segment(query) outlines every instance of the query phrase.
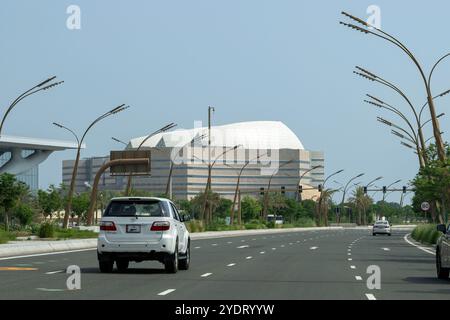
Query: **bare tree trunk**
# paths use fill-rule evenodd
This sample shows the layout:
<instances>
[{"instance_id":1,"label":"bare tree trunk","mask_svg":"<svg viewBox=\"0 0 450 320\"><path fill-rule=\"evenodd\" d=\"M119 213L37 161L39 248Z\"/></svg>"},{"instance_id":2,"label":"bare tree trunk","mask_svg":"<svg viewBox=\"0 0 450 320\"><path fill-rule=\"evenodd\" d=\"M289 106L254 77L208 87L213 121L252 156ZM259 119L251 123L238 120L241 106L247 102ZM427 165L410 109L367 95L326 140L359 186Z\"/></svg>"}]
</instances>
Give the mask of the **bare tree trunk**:
<instances>
[{"instance_id":1,"label":"bare tree trunk","mask_svg":"<svg viewBox=\"0 0 450 320\"><path fill-rule=\"evenodd\" d=\"M8 233L9 229L9 216L7 212L5 210L5 231L7 231Z\"/></svg>"}]
</instances>

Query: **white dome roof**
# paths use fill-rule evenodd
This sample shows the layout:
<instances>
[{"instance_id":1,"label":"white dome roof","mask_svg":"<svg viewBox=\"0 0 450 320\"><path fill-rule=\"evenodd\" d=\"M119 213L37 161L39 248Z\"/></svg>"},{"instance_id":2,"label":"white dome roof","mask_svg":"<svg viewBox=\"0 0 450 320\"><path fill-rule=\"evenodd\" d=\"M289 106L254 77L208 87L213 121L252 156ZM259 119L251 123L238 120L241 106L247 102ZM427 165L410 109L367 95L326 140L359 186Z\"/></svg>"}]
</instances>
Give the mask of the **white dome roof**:
<instances>
[{"instance_id":1,"label":"white dome roof","mask_svg":"<svg viewBox=\"0 0 450 320\"><path fill-rule=\"evenodd\" d=\"M298 138L284 123L277 121L257 121L253 122L243 122L211 127L211 145L214 147L232 147L238 145L242 148L247 149L284 149L303 150L304 148L301 142ZM177 147L184 146L196 137L200 136L208 133L208 129L204 126L203 128L183 129L165 133L157 134L146 141L143 146L148 148L157 147ZM134 149L138 147L146 137L140 137L131 140L128 147ZM207 146L207 138L197 142L195 144Z\"/></svg>"}]
</instances>

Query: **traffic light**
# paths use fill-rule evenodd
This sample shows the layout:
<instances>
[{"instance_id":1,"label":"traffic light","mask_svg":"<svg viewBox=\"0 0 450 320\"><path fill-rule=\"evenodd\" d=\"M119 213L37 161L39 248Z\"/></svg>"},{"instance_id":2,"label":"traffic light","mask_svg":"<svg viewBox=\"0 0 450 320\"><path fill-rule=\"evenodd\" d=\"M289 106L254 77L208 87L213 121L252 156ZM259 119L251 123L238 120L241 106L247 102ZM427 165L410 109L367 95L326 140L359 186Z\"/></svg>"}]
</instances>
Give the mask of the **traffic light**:
<instances>
[{"instance_id":1,"label":"traffic light","mask_svg":"<svg viewBox=\"0 0 450 320\"><path fill-rule=\"evenodd\" d=\"M286 188L287 187L283 186L281 188L281 194L284 195L286 194Z\"/></svg>"},{"instance_id":2,"label":"traffic light","mask_svg":"<svg viewBox=\"0 0 450 320\"><path fill-rule=\"evenodd\" d=\"M403 194L406 194L407 192L407 187L405 186L403 186Z\"/></svg>"},{"instance_id":3,"label":"traffic light","mask_svg":"<svg viewBox=\"0 0 450 320\"><path fill-rule=\"evenodd\" d=\"M383 186L383 193L386 194L387 192L387 187L385 186Z\"/></svg>"},{"instance_id":4,"label":"traffic light","mask_svg":"<svg viewBox=\"0 0 450 320\"><path fill-rule=\"evenodd\" d=\"M303 187L304 186L300 185L298 187L298 192L300 195L303 191Z\"/></svg>"},{"instance_id":5,"label":"traffic light","mask_svg":"<svg viewBox=\"0 0 450 320\"><path fill-rule=\"evenodd\" d=\"M366 186L362 189L364 190L364 194L367 195L368 191L368 187Z\"/></svg>"},{"instance_id":6,"label":"traffic light","mask_svg":"<svg viewBox=\"0 0 450 320\"><path fill-rule=\"evenodd\" d=\"M262 188L264 187L260 188L260 195L263 196L264 196L264 188Z\"/></svg>"},{"instance_id":7,"label":"traffic light","mask_svg":"<svg viewBox=\"0 0 450 320\"><path fill-rule=\"evenodd\" d=\"M318 191L321 192L323 191L323 187L322 184L319 184L318 187Z\"/></svg>"}]
</instances>

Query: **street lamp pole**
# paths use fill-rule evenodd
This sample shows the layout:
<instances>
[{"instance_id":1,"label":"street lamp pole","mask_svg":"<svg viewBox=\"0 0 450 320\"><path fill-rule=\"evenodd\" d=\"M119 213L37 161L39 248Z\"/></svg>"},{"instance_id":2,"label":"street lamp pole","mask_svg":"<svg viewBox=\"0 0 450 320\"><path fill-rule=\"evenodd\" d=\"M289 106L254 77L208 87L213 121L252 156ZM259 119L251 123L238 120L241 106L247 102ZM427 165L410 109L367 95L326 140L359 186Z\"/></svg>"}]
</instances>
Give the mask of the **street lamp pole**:
<instances>
[{"instance_id":1,"label":"street lamp pole","mask_svg":"<svg viewBox=\"0 0 450 320\"><path fill-rule=\"evenodd\" d=\"M1 136L4 123L7 117L14 107L21 101L27 97L37 93L41 91L44 91L57 86L65 82L63 81L58 82L51 84L47 85L49 83L55 79L56 79L56 76L53 76L26 91L20 95L10 104L5 113L1 121L0 126L0 138Z\"/></svg>"},{"instance_id":2,"label":"street lamp pole","mask_svg":"<svg viewBox=\"0 0 450 320\"><path fill-rule=\"evenodd\" d=\"M450 53L445 55L436 62L431 71L427 79L422 67L409 49L401 42L393 36L361 19L342 11L343 15L364 26L363 28L350 23L345 23L341 21L340 24L350 28L361 32L365 34L370 34L387 41L399 48L409 57L416 66L425 85L429 108L433 125L433 132L436 140L436 144L440 161L445 163L446 159L446 153L444 144L440 133L441 131L439 121L436 117L436 113L431 88L431 82L433 73L438 65L445 59L450 56Z\"/></svg>"},{"instance_id":3,"label":"street lamp pole","mask_svg":"<svg viewBox=\"0 0 450 320\"><path fill-rule=\"evenodd\" d=\"M204 200L202 214L202 219L206 218L207 222L210 217L206 217L207 202L207 198L208 198L211 192L211 173L212 169L218 160L227 153L234 150L238 149L240 145L236 145L236 146L229 148L223 152L217 157L216 158L212 164L208 161L208 168L210 172L208 176L208 180L206 186L204 196ZM210 210L212 208L209 208L209 213L211 213Z\"/></svg>"},{"instance_id":4,"label":"street lamp pole","mask_svg":"<svg viewBox=\"0 0 450 320\"><path fill-rule=\"evenodd\" d=\"M230 214L230 225L233 225L234 221L234 212L238 195L240 184L241 177L244 171L249 164L260 159L262 157L268 154L266 153L264 154L259 156L253 159L247 161L244 165L240 170L238 176L235 191L234 196L233 203L231 207Z\"/></svg>"},{"instance_id":5,"label":"street lamp pole","mask_svg":"<svg viewBox=\"0 0 450 320\"><path fill-rule=\"evenodd\" d=\"M340 170L335 172L327 177L324 182L321 189L319 198L318 205L319 210L318 211L319 216L318 218L320 223L321 216L322 216L321 212L322 210L323 192L325 188L325 186L328 180L337 175L343 172L344 170L342 169Z\"/></svg>"},{"instance_id":6,"label":"street lamp pole","mask_svg":"<svg viewBox=\"0 0 450 320\"><path fill-rule=\"evenodd\" d=\"M321 168L325 168L321 165L317 165L319 166L314 166L314 167L310 169L305 172L300 176L299 181L297 186L296 197L297 201L302 201L301 194L299 192L298 188L301 184L302 179L309 173L315 170Z\"/></svg>"},{"instance_id":7,"label":"street lamp pole","mask_svg":"<svg viewBox=\"0 0 450 320\"><path fill-rule=\"evenodd\" d=\"M355 176L348 181L343 190L343 195L340 206L341 208L341 215L343 212L343 208L345 200L345 196L347 191L347 189L350 184L350 183L359 178L365 175L362 173L356 176ZM340 215L338 218L338 224L340 221Z\"/></svg>"},{"instance_id":8,"label":"street lamp pole","mask_svg":"<svg viewBox=\"0 0 450 320\"><path fill-rule=\"evenodd\" d=\"M72 199L75 187L75 183L77 174L80 157L82 144L87 134L93 126L102 120L108 117L116 114L125 110L129 108L129 106L125 106L125 104L123 104L105 113L93 121L87 128L83 134L81 139L79 139L76 133L72 130L65 126L55 122L52 124L60 128L68 131L76 138L78 145L77 149L77 153L72 174L71 181L67 197L67 201L65 211L63 226L66 229L68 225L68 221L71 210Z\"/></svg>"},{"instance_id":9,"label":"street lamp pole","mask_svg":"<svg viewBox=\"0 0 450 320\"><path fill-rule=\"evenodd\" d=\"M280 165L277 171L272 174L270 178L268 183L267 190L265 193L264 198L263 215L263 219L266 219L268 214L268 210L269 198L270 190L273 177L278 173L279 169L280 169L292 163L293 161L294 160L290 160L288 161L282 165Z\"/></svg>"},{"instance_id":10,"label":"street lamp pole","mask_svg":"<svg viewBox=\"0 0 450 320\"><path fill-rule=\"evenodd\" d=\"M171 123L151 133L144 139L142 141L139 145L136 151L140 151L144 144L152 137L160 133L166 132L167 131L177 126L175 125L177 124ZM128 176L128 178L127 185L125 193L126 196L130 196L131 194L132 182L132 178L133 174L131 172Z\"/></svg>"}]
</instances>

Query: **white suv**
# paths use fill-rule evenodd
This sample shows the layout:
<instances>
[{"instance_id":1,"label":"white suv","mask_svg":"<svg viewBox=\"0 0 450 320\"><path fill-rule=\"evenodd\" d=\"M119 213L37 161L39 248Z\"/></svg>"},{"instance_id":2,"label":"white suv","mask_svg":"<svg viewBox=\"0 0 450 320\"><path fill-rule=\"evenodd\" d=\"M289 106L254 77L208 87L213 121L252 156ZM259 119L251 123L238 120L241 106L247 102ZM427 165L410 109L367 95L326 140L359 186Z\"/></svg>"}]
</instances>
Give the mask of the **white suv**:
<instances>
[{"instance_id":1,"label":"white suv","mask_svg":"<svg viewBox=\"0 0 450 320\"><path fill-rule=\"evenodd\" d=\"M170 200L159 198L147 198L127 197L112 199L105 211L100 223L100 232L98 240L98 259L101 272L112 272L115 261L119 271L126 271L130 261L141 262L147 260L156 260L164 264L166 272L175 273L179 270L188 270L190 262L190 238L189 233L184 224L190 217L186 215L180 216L176 207Z\"/></svg>"}]
</instances>

